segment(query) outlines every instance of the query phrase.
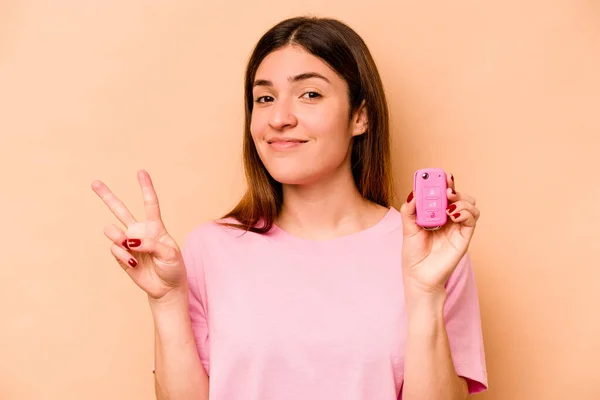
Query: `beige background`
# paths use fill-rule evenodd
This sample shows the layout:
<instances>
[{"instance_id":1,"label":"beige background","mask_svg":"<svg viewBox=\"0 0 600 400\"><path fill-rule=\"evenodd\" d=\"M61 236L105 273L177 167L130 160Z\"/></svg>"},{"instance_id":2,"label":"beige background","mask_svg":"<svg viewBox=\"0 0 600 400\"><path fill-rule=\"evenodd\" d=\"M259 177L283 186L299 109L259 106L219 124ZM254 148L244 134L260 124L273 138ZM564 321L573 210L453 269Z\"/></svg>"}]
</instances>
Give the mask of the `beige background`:
<instances>
[{"instance_id":1,"label":"beige background","mask_svg":"<svg viewBox=\"0 0 600 400\"><path fill-rule=\"evenodd\" d=\"M102 226L117 221L90 189L91 180L102 179L140 216L143 209L135 171L145 167L154 179L167 225L179 241L196 225L227 212L244 190L241 165L242 87L245 61L262 32L283 18L306 13L340 18L358 31L368 43L379 66L389 97L392 117L394 166L400 200L408 194L414 169L437 165L456 175L457 188L475 196L483 216L471 247L479 287L491 390L478 397L488 400L600 399L600 311L600 209L600 3L588 0L536 1L358 1L249 2L73 0L37 1L1 0L0 7L0 204L2 211L0 289L0 398L8 400L35 399L152 399L152 322L146 299L112 259Z\"/></svg>"}]
</instances>

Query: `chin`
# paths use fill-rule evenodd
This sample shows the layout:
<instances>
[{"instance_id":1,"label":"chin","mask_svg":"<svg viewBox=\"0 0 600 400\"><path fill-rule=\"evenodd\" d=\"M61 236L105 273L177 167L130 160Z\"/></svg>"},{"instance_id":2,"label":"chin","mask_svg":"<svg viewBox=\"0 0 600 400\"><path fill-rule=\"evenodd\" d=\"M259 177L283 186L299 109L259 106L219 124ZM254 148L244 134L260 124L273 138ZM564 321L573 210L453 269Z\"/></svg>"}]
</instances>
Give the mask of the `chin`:
<instances>
[{"instance_id":1,"label":"chin","mask_svg":"<svg viewBox=\"0 0 600 400\"><path fill-rule=\"evenodd\" d=\"M307 184L315 180L315 174L308 170L303 168L286 169L278 168L267 169L272 178L278 182L285 185L300 185Z\"/></svg>"}]
</instances>

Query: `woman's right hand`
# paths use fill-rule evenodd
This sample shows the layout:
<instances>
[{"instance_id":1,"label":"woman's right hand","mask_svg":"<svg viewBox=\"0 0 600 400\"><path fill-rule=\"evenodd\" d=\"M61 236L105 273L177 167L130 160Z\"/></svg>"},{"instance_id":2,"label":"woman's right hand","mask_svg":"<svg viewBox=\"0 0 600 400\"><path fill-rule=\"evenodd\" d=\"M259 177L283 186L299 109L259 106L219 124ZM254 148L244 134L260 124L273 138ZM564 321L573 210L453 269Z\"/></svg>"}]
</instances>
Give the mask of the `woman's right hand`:
<instances>
[{"instance_id":1,"label":"woman's right hand","mask_svg":"<svg viewBox=\"0 0 600 400\"><path fill-rule=\"evenodd\" d=\"M135 219L127 208L111 191L102 181L96 180L92 182L91 186L94 191L104 202L112 212L126 226L126 231L112 224L105 227L104 233L112 243L110 250L118 263L138 286L148 294L150 300L159 301L167 298L170 293L177 292L185 286L186 280L185 267L180 249L175 241L166 230L161 217L158 199L149 174L142 169L137 175L142 191L146 217L145 221L139 222Z\"/></svg>"}]
</instances>

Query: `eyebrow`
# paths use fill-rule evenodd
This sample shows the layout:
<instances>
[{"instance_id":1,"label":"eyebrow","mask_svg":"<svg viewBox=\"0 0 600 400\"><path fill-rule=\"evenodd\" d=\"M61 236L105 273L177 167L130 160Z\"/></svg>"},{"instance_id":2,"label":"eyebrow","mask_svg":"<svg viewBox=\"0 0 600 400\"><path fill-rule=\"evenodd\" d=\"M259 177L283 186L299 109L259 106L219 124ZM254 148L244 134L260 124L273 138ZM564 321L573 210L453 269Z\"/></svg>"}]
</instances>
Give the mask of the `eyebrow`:
<instances>
[{"instance_id":1,"label":"eyebrow","mask_svg":"<svg viewBox=\"0 0 600 400\"><path fill-rule=\"evenodd\" d=\"M308 73L303 73L292 77L288 77L288 82L292 83L293 82L297 82L308 79L315 78L321 79L328 83L330 83L329 79L322 75L318 73L314 72L306 72ZM272 87L273 83L268 80L261 79L254 82L253 87L260 86L265 86Z\"/></svg>"}]
</instances>

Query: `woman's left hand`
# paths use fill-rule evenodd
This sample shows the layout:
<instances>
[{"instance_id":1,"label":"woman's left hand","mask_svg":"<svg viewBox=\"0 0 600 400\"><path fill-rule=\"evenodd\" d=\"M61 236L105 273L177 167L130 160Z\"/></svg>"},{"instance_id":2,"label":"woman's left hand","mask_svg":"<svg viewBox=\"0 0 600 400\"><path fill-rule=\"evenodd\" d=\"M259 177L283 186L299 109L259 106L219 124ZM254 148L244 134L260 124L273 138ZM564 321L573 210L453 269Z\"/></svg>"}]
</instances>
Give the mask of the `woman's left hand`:
<instances>
[{"instance_id":1,"label":"woman's left hand","mask_svg":"<svg viewBox=\"0 0 600 400\"><path fill-rule=\"evenodd\" d=\"M400 210L403 222L402 264L405 290L409 290L411 294L418 293L445 293L445 285L451 274L467 251L470 242L480 213L475 204L475 199L467 194L455 191L454 176L447 174L448 221L443 227L434 231L428 231L416 224L416 204L412 191Z\"/></svg>"}]
</instances>

